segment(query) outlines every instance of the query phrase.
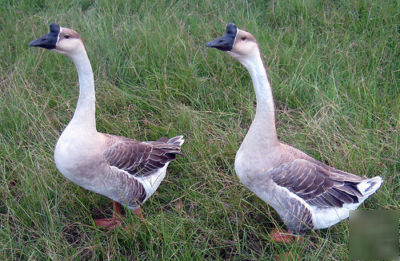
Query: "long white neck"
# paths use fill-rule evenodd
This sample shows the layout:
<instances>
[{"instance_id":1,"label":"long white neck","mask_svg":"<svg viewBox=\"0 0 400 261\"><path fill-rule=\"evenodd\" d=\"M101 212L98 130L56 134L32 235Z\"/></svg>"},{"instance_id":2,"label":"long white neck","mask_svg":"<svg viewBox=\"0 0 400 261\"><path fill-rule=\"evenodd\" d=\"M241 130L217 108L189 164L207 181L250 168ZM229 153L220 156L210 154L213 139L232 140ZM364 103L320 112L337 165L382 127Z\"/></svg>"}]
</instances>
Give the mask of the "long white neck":
<instances>
[{"instance_id":1,"label":"long white neck","mask_svg":"<svg viewBox=\"0 0 400 261\"><path fill-rule=\"evenodd\" d=\"M275 111L271 87L267 75L263 62L261 58L261 55L258 51L255 55L238 60L248 69L251 76L256 95L257 103L256 114L254 119L246 136L245 140L255 145L264 147L277 144L278 142L275 124Z\"/></svg>"},{"instance_id":2,"label":"long white neck","mask_svg":"<svg viewBox=\"0 0 400 261\"><path fill-rule=\"evenodd\" d=\"M76 67L78 73L79 81L79 96L76 108L72 119L69 125L78 125L81 127L86 128L86 130L96 130L95 111L95 97L94 80L92 68L89 59L85 50L83 50L76 54L70 56L74 63Z\"/></svg>"}]
</instances>

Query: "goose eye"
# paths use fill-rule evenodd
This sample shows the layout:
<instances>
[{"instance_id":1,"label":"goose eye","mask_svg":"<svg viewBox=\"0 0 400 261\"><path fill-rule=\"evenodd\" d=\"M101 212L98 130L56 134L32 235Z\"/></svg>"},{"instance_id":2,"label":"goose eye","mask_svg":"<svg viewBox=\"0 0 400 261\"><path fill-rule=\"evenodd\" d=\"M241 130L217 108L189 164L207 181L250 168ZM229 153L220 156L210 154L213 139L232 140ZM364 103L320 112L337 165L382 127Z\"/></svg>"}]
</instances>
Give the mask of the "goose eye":
<instances>
[{"instance_id":1,"label":"goose eye","mask_svg":"<svg viewBox=\"0 0 400 261\"><path fill-rule=\"evenodd\" d=\"M241 40L243 40L243 41L247 39L246 37L242 37Z\"/></svg>"},{"instance_id":2,"label":"goose eye","mask_svg":"<svg viewBox=\"0 0 400 261\"><path fill-rule=\"evenodd\" d=\"M64 37L65 39L69 39L71 37L69 35L65 35Z\"/></svg>"}]
</instances>

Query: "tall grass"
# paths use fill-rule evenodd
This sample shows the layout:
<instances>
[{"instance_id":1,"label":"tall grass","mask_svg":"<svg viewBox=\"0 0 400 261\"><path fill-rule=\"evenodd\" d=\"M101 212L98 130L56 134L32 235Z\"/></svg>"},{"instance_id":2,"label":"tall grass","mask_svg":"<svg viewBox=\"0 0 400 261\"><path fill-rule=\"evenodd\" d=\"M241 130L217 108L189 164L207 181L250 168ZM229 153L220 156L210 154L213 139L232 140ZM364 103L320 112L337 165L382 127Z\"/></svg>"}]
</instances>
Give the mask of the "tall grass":
<instances>
[{"instance_id":1,"label":"tall grass","mask_svg":"<svg viewBox=\"0 0 400 261\"><path fill-rule=\"evenodd\" d=\"M272 1L169 1L81 0L59 1L10 1L0 4L0 260L83 259L117 260L136 259L200 260L204 259L263 260L278 258L288 251L294 260L342 260L348 258L348 222L344 221L332 228L307 234L304 242L287 245L273 243L268 235L272 228L284 226L273 210L241 185L233 170L234 156L254 115L255 97L248 74L241 65L223 53L206 49L204 43L222 34L227 23L232 21L255 36L262 50L274 92L279 139L337 168L369 177L380 175L386 180L380 190L363 204L363 208L399 209L400 135L400 5L398 1L306 1L294 0ZM105 231L94 226L92 217L111 214L112 205L108 199L80 188L60 175L53 162L53 149L58 136L71 118L77 99L77 75L71 60L53 52L28 48L28 42L47 32L50 22L57 22L80 33L85 42L95 75L97 103L97 127L99 131L126 136L141 140L184 134L187 140L182 149L186 156L179 158L170 165L168 174L155 195L143 205L144 223L127 210L123 229Z\"/></svg>"}]
</instances>

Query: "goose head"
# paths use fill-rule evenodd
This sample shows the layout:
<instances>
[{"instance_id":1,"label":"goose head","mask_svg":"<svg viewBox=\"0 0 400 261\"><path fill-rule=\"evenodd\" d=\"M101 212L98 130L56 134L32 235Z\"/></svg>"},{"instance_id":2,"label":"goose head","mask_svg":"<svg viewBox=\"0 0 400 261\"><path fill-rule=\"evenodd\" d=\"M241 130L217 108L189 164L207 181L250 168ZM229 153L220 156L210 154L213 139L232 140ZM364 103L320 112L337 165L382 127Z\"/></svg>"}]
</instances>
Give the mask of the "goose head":
<instances>
[{"instance_id":1,"label":"goose head","mask_svg":"<svg viewBox=\"0 0 400 261\"><path fill-rule=\"evenodd\" d=\"M71 29L62 27L59 25L51 22L50 27L50 32L44 35L37 39L30 42L29 46L35 47L39 47L51 50L55 50L59 53L72 57L76 54L80 53L85 50L83 42L79 34L75 31Z\"/></svg>"},{"instance_id":2,"label":"goose head","mask_svg":"<svg viewBox=\"0 0 400 261\"><path fill-rule=\"evenodd\" d=\"M238 60L242 63L250 59L250 60L257 56L260 56L258 45L256 40L252 34L246 31L238 29L234 23L229 23L226 28L225 35L207 43L206 46L211 48L215 48L226 52Z\"/></svg>"}]
</instances>

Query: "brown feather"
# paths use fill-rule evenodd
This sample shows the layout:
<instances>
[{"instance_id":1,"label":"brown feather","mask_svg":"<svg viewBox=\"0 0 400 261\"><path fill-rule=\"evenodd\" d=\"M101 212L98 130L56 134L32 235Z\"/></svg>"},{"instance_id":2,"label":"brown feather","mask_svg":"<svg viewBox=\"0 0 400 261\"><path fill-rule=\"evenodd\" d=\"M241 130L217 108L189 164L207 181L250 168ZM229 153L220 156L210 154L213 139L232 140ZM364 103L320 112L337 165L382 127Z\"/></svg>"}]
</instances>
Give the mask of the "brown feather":
<instances>
[{"instance_id":1,"label":"brown feather","mask_svg":"<svg viewBox=\"0 0 400 261\"><path fill-rule=\"evenodd\" d=\"M176 154L180 154L180 145L170 144L168 139L162 137L160 140L151 142L141 142L123 137L110 135L106 135L110 140L110 147L103 153L104 157L111 167L113 166L125 171L134 176L144 176L151 175L159 169L165 166L165 164L174 159Z\"/></svg>"},{"instance_id":2,"label":"brown feather","mask_svg":"<svg viewBox=\"0 0 400 261\"><path fill-rule=\"evenodd\" d=\"M358 197L363 196L357 188L357 182L353 182L355 176L360 181L360 177L353 175L348 178L352 181L347 181L345 175L337 171L332 172L332 168L317 161L309 161L305 159L296 159L291 162L282 164L271 171L273 181L278 185L284 187L304 200L311 205L317 206L322 208L327 207L342 207L344 203L358 203Z\"/></svg>"}]
</instances>

